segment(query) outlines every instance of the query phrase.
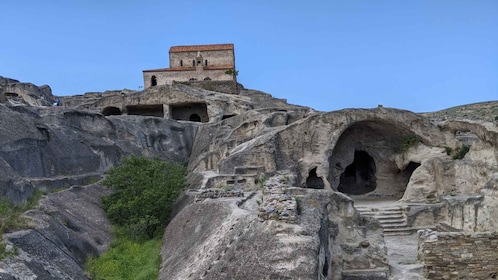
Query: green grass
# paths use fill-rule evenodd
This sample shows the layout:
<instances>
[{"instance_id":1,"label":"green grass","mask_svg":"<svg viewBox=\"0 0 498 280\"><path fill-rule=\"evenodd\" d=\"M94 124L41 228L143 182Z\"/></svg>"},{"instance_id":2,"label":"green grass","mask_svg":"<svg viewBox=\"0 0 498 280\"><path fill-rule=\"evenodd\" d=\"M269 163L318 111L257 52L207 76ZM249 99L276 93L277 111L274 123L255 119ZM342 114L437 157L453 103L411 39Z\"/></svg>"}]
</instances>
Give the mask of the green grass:
<instances>
[{"instance_id":1,"label":"green grass","mask_svg":"<svg viewBox=\"0 0 498 280\"><path fill-rule=\"evenodd\" d=\"M23 213L29 210L34 208L38 203L39 199L42 197L43 193L39 190L35 190L30 198L26 202L16 205L7 199L5 198L0 198L0 235L5 233L27 228L29 227L28 219L22 216ZM6 251L6 245L0 241L0 260L4 258L13 254L14 253Z\"/></svg>"},{"instance_id":2,"label":"green grass","mask_svg":"<svg viewBox=\"0 0 498 280\"><path fill-rule=\"evenodd\" d=\"M95 280L112 280L116 279L125 280L127 279L140 280L158 279L159 273L159 269L161 260L160 255L161 244L162 244L161 238L156 238L142 242L138 242L130 239L123 235L110 246L112 247L98 258L90 258L86 265L86 270L89 277Z\"/></svg>"}]
</instances>

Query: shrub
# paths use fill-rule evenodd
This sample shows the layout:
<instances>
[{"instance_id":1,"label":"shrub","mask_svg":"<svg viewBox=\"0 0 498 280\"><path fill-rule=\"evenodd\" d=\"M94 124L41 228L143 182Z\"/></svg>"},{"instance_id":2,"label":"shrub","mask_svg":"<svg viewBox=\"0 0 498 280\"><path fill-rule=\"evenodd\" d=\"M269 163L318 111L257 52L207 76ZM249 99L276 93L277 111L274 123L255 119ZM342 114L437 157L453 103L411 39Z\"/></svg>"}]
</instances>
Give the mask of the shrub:
<instances>
[{"instance_id":1,"label":"shrub","mask_svg":"<svg viewBox=\"0 0 498 280\"><path fill-rule=\"evenodd\" d=\"M109 171L108 175L102 184L117 191L113 194L103 198L103 208L112 222L128 231L130 237L136 239L146 238L151 239L165 226L171 212L173 204L185 185L186 183L186 168L180 165L161 161L156 159L147 159L143 157L131 157L124 160L120 166Z\"/></svg>"},{"instance_id":2,"label":"shrub","mask_svg":"<svg viewBox=\"0 0 498 280\"><path fill-rule=\"evenodd\" d=\"M419 137L415 135L412 135L404 137L401 143L401 149L400 147L401 152L405 152L412 146L418 143L422 142L422 139Z\"/></svg>"},{"instance_id":3,"label":"shrub","mask_svg":"<svg viewBox=\"0 0 498 280\"><path fill-rule=\"evenodd\" d=\"M453 158L454 160L459 159L463 159L470 149L470 147L466 145L464 145L455 149L455 155L454 153Z\"/></svg>"}]
</instances>

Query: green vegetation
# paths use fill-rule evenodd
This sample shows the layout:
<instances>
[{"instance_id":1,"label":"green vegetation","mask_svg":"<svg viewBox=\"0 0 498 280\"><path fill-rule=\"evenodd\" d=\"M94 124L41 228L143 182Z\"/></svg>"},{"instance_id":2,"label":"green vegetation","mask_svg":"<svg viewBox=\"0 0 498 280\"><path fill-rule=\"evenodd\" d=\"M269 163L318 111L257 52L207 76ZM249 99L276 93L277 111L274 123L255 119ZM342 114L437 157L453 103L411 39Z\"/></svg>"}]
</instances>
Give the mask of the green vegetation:
<instances>
[{"instance_id":1,"label":"green vegetation","mask_svg":"<svg viewBox=\"0 0 498 280\"><path fill-rule=\"evenodd\" d=\"M423 140L419 137L415 135L412 135L404 137L401 143L401 149L400 147L401 152L405 152L411 147L418 143L421 143L422 141Z\"/></svg>"},{"instance_id":2,"label":"green vegetation","mask_svg":"<svg viewBox=\"0 0 498 280\"><path fill-rule=\"evenodd\" d=\"M87 263L86 268L88 275L93 279L101 280L110 279L157 279L159 275L161 239L164 228L169 218L174 203L186 183L186 168L180 165L161 161L156 159L152 160L141 157L131 157L124 160L120 166L109 171L108 175L103 184L117 191L113 194L103 198L103 207L111 221L115 224L115 231L116 239L109 250L98 258L90 258Z\"/></svg>"},{"instance_id":3,"label":"green vegetation","mask_svg":"<svg viewBox=\"0 0 498 280\"><path fill-rule=\"evenodd\" d=\"M131 157L124 160L120 166L111 170L108 175L103 184L117 191L113 194L103 198L103 208L112 222L126 230L132 239L150 239L160 233L165 225L171 212L173 204L185 185L186 181L186 168L180 165L156 160L152 160L141 157Z\"/></svg>"},{"instance_id":4,"label":"green vegetation","mask_svg":"<svg viewBox=\"0 0 498 280\"><path fill-rule=\"evenodd\" d=\"M225 73L226 74L234 76L238 76L239 71L234 69L228 69L230 70L226 70Z\"/></svg>"},{"instance_id":5,"label":"green vegetation","mask_svg":"<svg viewBox=\"0 0 498 280\"><path fill-rule=\"evenodd\" d=\"M161 238L156 238L143 242L139 242L130 240L126 237L118 237L109 250L98 258L90 258L86 265L89 278L96 280L113 279L141 279L145 280L154 279L158 279L160 262L161 262L160 253L161 243Z\"/></svg>"},{"instance_id":6,"label":"green vegetation","mask_svg":"<svg viewBox=\"0 0 498 280\"><path fill-rule=\"evenodd\" d=\"M446 146L445 148L444 146L445 150L445 151L447 155L451 155L452 151L453 151L451 147Z\"/></svg>"},{"instance_id":7,"label":"green vegetation","mask_svg":"<svg viewBox=\"0 0 498 280\"><path fill-rule=\"evenodd\" d=\"M40 190L35 190L30 198L26 202L16 205L4 197L0 199L0 234L2 234L15 231L15 230L24 229L28 227L28 220L21 215L27 211L34 208L43 194ZM6 252L6 245L0 241L0 260L15 253L16 252Z\"/></svg>"},{"instance_id":8,"label":"green vegetation","mask_svg":"<svg viewBox=\"0 0 498 280\"><path fill-rule=\"evenodd\" d=\"M455 155L454 153L453 158L454 160L459 159L463 159L465 155L466 155L470 148L469 146L465 145L462 146L455 149Z\"/></svg>"}]
</instances>

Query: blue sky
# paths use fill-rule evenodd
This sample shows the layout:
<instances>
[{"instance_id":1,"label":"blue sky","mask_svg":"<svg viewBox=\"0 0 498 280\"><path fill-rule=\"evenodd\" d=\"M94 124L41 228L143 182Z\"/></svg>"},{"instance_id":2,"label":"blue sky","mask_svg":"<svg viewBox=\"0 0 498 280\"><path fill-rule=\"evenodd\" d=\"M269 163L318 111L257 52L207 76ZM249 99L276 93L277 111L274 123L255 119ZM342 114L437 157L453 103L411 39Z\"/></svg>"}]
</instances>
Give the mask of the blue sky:
<instances>
[{"instance_id":1,"label":"blue sky","mask_svg":"<svg viewBox=\"0 0 498 280\"><path fill-rule=\"evenodd\" d=\"M432 111L469 103L498 100L498 0L428 0L396 1L373 0L311 1L276 0L224 1L93 0L30 0L2 0L0 4L0 26L2 37L0 45L0 75L39 85L49 84L55 95L71 95L94 91L129 88L137 90L143 85L142 70L168 67L168 47L175 45L234 43L239 74L238 79L246 88L257 89L287 100L291 103L313 107L318 110L329 111L345 108L371 108L379 105L421 112Z\"/></svg>"}]
</instances>

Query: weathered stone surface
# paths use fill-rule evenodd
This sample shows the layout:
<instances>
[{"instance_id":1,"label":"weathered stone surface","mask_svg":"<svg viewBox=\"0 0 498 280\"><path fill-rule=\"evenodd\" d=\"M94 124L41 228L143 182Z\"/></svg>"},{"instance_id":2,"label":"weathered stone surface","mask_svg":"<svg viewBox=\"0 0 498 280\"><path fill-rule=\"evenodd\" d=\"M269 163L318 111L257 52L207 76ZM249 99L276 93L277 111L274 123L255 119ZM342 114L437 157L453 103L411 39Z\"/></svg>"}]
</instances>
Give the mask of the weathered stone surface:
<instances>
[{"instance_id":1,"label":"weathered stone surface","mask_svg":"<svg viewBox=\"0 0 498 280\"><path fill-rule=\"evenodd\" d=\"M54 103L55 99L52 93L51 88L47 85L43 85L39 87L30 83L22 83L17 80L6 78L0 76L0 103L8 101L14 104L27 104L37 106L50 106Z\"/></svg>"},{"instance_id":2,"label":"weathered stone surface","mask_svg":"<svg viewBox=\"0 0 498 280\"><path fill-rule=\"evenodd\" d=\"M50 194L41 200L37 209L29 211L26 215L31 220L30 229L7 234L3 238L17 249L18 255L0 261L0 270L2 279L10 277L14 279L87 279L84 273L84 264L89 255L97 256L107 249L112 239L111 232L111 226L100 206L100 197L111 192L105 188L96 184L84 187L74 187L66 191Z\"/></svg>"},{"instance_id":3,"label":"weathered stone surface","mask_svg":"<svg viewBox=\"0 0 498 280\"><path fill-rule=\"evenodd\" d=\"M405 204L408 224L413 227L431 226L443 221L451 228L473 231L489 230L496 227L498 156L497 124L472 120L429 119L407 111L379 107L374 109L350 109L325 113L287 103L262 92L240 88L239 94L223 94L204 87L195 88L182 84L152 87L142 92L123 90L61 98L63 107L41 106L29 96L15 101L11 85L19 82L0 78L1 93L9 85L6 105L0 105L0 194L17 203L29 197L35 188L52 189L94 181L128 155L143 155L188 164L190 189L177 203L176 215L166 229L162 251L161 279L386 279L389 273L381 227L376 221L357 214L352 199L401 199ZM80 266L87 255L100 253L108 242L107 238L101 244L89 236L80 237L85 229L67 205L54 200L47 211L53 215L49 218L40 210L28 214L35 220L36 229L12 234L12 241L23 253L9 265L10 275L0 270L1 278L20 273L26 277L52 278L80 278ZM68 195L82 195L73 189L60 197L74 202L73 208L78 209L80 201ZM469 146L469 152L460 159L454 158L459 148ZM56 267L50 266L50 259L71 256ZM33 97L49 91L39 87ZM40 240L40 251L31 245ZM211 188L231 189L227 192L215 191ZM84 216L100 215L97 210ZM63 238L68 231L72 241ZM64 221L75 221L64 226ZM50 242L42 241L48 235Z\"/></svg>"},{"instance_id":4,"label":"weathered stone surface","mask_svg":"<svg viewBox=\"0 0 498 280\"><path fill-rule=\"evenodd\" d=\"M195 124L186 124L154 117L120 116L106 117L96 113L64 109L59 107L8 107L0 104L0 174L5 174L0 179L0 190L2 195L17 203L26 200L31 194L34 187L45 189L57 189L66 186L91 182L108 169L117 165L124 156L141 155L184 163L188 160L196 130Z\"/></svg>"},{"instance_id":5,"label":"weathered stone surface","mask_svg":"<svg viewBox=\"0 0 498 280\"><path fill-rule=\"evenodd\" d=\"M360 270L367 276L372 269L381 269L386 280L387 267L386 250L381 236L382 230L377 222L371 219L360 217L354 208L352 200L343 195L325 190L307 190L290 186L279 176L268 178L269 182L280 182L278 188L287 194L280 195L295 198L299 203L300 212L298 222L293 224L279 219L262 220L257 217L260 206L257 202L273 194L260 192L245 200L235 198L227 199L206 199L199 203L188 205L173 219L166 229L162 253L164 261L161 267L160 279L227 279L240 278L265 279L269 277L273 279L341 279L343 273L352 270Z\"/></svg>"},{"instance_id":6,"label":"weathered stone surface","mask_svg":"<svg viewBox=\"0 0 498 280\"><path fill-rule=\"evenodd\" d=\"M498 236L496 232L466 233L444 233L427 230L419 232L419 236L418 259L424 263L424 273L427 279L496 279L498 271L498 260L496 256L496 251L498 248Z\"/></svg>"}]
</instances>

